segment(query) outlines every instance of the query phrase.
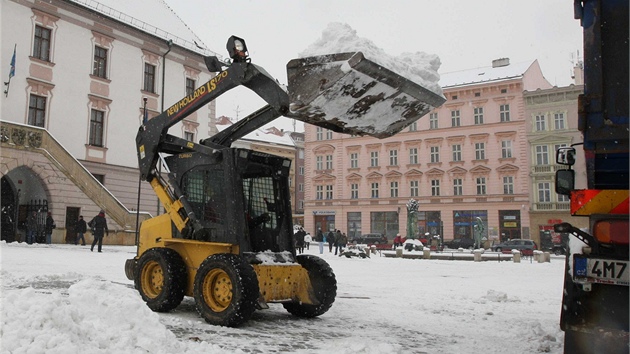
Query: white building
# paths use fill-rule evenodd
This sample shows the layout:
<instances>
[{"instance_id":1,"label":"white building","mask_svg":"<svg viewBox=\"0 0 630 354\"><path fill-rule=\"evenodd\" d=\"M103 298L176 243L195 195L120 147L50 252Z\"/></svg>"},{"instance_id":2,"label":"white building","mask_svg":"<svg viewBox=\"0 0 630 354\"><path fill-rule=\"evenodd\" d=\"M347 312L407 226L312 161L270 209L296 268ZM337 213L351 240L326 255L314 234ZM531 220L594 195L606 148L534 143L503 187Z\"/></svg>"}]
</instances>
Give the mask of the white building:
<instances>
[{"instance_id":1,"label":"white building","mask_svg":"<svg viewBox=\"0 0 630 354\"><path fill-rule=\"evenodd\" d=\"M110 242L129 243L135 230L135 210L140 202L140 210L154 215L161 209L148 183L144 182L140 199L137 193L139 182L135 140L138 127L142 124L145 101L148 118L153 117L213 77L204 66L203 55L214 55L198 47L202 42L175 14L163 1L67 0L3 0L0 4L1 31L0 72L6 93L0 99L1 139L2 143L0 170L2 178L2 238L10 239L23 233L23 222L29 210L38 210L42 216L49 209L58 225L53 235L53 242L68 242L79 213L88 220L102 209L106 211L111 230L121 231ZM215 104L211 103L171 128L168 133L193 140L206 137L214 130ZM9 70L15 52L15 75L9 78Z\"/></svg>"}]
</instances>

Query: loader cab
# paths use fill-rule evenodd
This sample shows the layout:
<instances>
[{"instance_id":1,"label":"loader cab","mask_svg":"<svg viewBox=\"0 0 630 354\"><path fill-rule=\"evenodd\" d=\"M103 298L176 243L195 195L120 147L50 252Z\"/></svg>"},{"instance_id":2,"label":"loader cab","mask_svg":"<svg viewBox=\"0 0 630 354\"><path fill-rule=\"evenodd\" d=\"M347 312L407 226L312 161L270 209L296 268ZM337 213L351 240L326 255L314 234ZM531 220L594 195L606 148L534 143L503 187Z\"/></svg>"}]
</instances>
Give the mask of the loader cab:
<instances>
[{"instance_id":1,"label":"loader cab","mask_svg":"<svg viewBox=\"0 0 630 354\"><path fill-rule=\"evenodd\" d=\"M288 251L295 252L292 246L292 223L288 180L291 160L245 149L226 148L212 155L200 153L182 154L170 157L166 160L176 185L181 186L181 193L191 207L195 219L202 225L202 230L194 235L195 239L202 241L228 243L239 245L240 253L270 251L277 252ZM178 233L177 237L185 237Z\"/></svg>"}]
</instances>

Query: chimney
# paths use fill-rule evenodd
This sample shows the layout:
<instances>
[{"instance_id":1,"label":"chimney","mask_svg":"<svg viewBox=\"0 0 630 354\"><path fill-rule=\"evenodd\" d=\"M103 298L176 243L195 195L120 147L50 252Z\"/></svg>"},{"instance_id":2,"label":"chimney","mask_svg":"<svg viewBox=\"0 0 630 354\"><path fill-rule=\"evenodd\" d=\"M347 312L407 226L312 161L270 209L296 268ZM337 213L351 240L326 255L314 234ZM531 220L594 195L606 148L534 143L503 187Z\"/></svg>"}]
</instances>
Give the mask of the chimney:
<instances>
[{"instance_id":1,"label":"chimney","mask_svg":"<svg viewBox=\"0 0 630 354\"><path fill-rule=\"evenodd\" d=\"M492 61L492 67L494 68L507 66L511 63L509 63L509 58L499 58L501 59L496 59Z\"/></svg>"}]
</instances>

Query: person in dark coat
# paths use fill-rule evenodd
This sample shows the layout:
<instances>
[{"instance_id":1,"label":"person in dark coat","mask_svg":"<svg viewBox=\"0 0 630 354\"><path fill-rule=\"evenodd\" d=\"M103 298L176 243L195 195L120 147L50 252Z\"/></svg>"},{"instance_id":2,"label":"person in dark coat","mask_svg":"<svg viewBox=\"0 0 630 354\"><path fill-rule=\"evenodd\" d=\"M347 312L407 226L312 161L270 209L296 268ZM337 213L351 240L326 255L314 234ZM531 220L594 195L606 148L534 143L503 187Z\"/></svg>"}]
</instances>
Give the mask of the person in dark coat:
<instances>
[{"instance_id":1,"label":"person in dark coat","mask_svg":"<svg viewBox=\"0 0 630 354\"><path fill-rule=\"evenodd\" d=\"M341 242L342 244L342 234L340 230L336 230L335 237L334 236L335 250L335 255L337 255L339 250L342 249Z\"/></svg>"},{"instance_id":2,"label":"person in dark coat","mask_svg":"<svg viewBox=\"0 0 630 354\"><path fill-rule=\"evenodd\" d=\"M87 224L83 218L82 214L78 220L75 227L76 228L77 236L75 239L75 245L78 245L79 240L82 240L82 246L86 246L86 243L84 235L86 233L87 229Z\"/></svg>"},{"instance_id":3,"label":"person in dark coat","mask_svg":"<svg viewBox=\"0 0 630 354\"><path fill-rule=\"evenodd\" d=\"M51 245L52 239L52 230L56 228L56 226L53 218L51 212L48 212L47 215L45 226L46 243Z\"/></svg>"},{"instance_id":4,"label":"person in dark coat","mask_svg":"<svg viewBox=\"0 0 630 354\"><path fill-rule=\"evenodd\" d=\"M37 214L34 210L27 218L26 225L27 231L26 236L26 240L27 244L31 244L35 242L36 241L37 229Z\"/></svg>"},{"instance_id":5,"label":"person in dark coat","mask_svg":"<svg viewBox=\"0 0 630 354\"><path fill-rule=\"evenodd\" d=\"M323 254L323 248L324 236L320 228L319 228L316 234L315 241L318 242L319 248L319 253L322 254Z\"/></svg>"},{"instance_id":6,"label":"person in dark coat","mask_svg":"<svg viewBox=\"0 0 630 354\"><path fill-rule=\"evenodd\" d=\"M105 216L105 211L101 210L98 215L93 218L88 224L93 231L94 240L91 246L91 251L93 251L95 245L98 243L98 252L102 252L102 240L105 234L109 235L108 234L108 230L107 223Z\"/></svg>"},{"instance_id":7,"label":"person in dark coat","mask_svg":"<svg viewBox=\"0 0 630 354\"><path fill-rule=\"evenodd\" d=\"M295 238L295 245L297 250L300 254L303 253L304 249L304 238L306 234L306 232L300 227L294 236Z\"/></svg>"},{"instance_id":8,"label":"person in dark coat","mask_svg":"<svg viewBox=\"0 0 630 354\"><path fill-rule=\"evenodd\" d=\"M333 231L331 230L327 233L326 237L326 241L328 242L329 249L329 253L332 253L332 250L335 243L335 235Z\"/></svg>"}]
</instances>

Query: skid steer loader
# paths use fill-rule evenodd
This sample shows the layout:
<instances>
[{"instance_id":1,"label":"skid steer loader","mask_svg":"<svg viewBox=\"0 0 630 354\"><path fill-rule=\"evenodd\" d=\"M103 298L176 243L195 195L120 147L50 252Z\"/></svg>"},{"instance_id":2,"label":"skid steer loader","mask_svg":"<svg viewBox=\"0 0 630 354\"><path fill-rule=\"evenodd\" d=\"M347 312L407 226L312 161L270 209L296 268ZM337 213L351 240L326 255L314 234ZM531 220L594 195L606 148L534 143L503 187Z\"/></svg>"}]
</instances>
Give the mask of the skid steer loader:
<instances>
[{"instance_id":1,"label":"skid steer loader","mask_svg":"<svg viewBox=\"0 0 630 354\"><path fill-rule=\"evenodd\" d=\"M235 327L246 322L256 309L268 308L268 303L281 303L288 312L299 317L314 317L325 313L333 304L336 294L336 279L331 267L319 257L295 254L288 176L292 160L256 151L231 147L232 142L283 115L340 132L385 137L394 134L443 102L443 98L364 58L360 52L330 55L293 60L287 66L289 81L287 93L265 70L250 61L244 39L232 36L226 44L231 60L223 63L215 57L205 57L208 70L218 73L212 79L140 127L136 139L141 178L149 182L163 205L165 213L141 223L136 256L125 263L126 276L133 281L142 298L152 310L162 312L175 309L187 295L193 297L199 314L210 324ZM255 92L269 104L217 134L195 143L167 134L169 128L225 92L239 85L244 85ZM168 170L168 177L164 177L156 168L163 158Z\"/></svg>"}]
</instances>

